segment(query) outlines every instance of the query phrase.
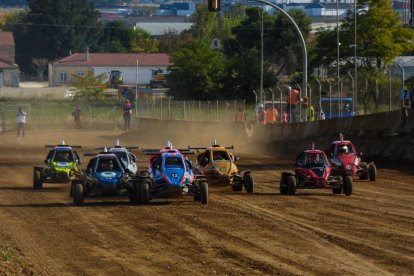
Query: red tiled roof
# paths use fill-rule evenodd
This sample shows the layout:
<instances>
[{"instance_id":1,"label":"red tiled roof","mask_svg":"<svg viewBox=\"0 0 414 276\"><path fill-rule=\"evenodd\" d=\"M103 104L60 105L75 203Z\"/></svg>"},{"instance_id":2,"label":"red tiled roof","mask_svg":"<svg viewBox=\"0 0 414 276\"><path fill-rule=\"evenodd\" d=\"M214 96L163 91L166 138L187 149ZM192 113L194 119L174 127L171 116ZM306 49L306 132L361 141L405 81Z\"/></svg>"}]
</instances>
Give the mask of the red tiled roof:
<instances>
[{"instance_id":1,"label":"red tiled roof","mask_svg":"<svg viewBox=\"0 0 414 276\"><path fill-rule=\"evenodd\" d=\"M0 45L15 45L13 34L12 32L0 32Z\"/></svg>"},{"instance_id":2,"label":"red tiled roof","mask_svg":"<svg viewBox=\"0 0 414 276\"><path fill-rule=\"evenodd\" d=\"M138 66L167 66L171 65L170 59L167 54L159 53L150 54L146 53L89 53L89 59L86 58L86 53L76 53L72 55L59 60L55 62L55 65L62 65L77 66L81 65L88 66L136 66L138 59Z\"/></svg>"},{"instance_id":3,"label":"red tiled roof","mask_svg":"<svg viewBox=\"0 0 414 276\"><path fill-rule=\"evenodd\" d=\"M14 68L17 67L13 65L2 61L0 61L0 68Z\"/></svg>"}]
</instances>

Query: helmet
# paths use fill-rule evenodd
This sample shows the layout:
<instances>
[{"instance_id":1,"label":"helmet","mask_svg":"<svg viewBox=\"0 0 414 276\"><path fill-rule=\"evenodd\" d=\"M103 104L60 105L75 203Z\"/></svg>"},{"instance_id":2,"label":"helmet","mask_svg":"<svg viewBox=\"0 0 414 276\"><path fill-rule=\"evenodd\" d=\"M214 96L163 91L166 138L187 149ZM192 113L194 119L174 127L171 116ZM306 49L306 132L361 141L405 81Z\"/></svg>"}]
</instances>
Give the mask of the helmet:
<instances>
[{"instance_id":1,"label":"helmet","mask_svg":"<svg viewBox=\"0 0 414 276\"><path fill-rule=\"evenodd\" d=\"M264 108L263 104L259 104L258 108L259 107L260 108Z\"/></svg>"},{"instance_id":2,"label":"helmet","mask_svg":"<svg viewBox=\"0 0 414 276\"><path fill-rule=\"evenodd\" d=\"M348 147L346 145L342 147L342 151L345 153L348 153Z\"/></svg>"},{"instance_id":3,"label":"helmet","mask_svg":"<svg viewBox=\"0 0 414 276\"><path fill-rule=\"evenodd\" d=\"M292 90L291 86L287 86L288 89L291 90Z\"/></svg>"}]
</instances>

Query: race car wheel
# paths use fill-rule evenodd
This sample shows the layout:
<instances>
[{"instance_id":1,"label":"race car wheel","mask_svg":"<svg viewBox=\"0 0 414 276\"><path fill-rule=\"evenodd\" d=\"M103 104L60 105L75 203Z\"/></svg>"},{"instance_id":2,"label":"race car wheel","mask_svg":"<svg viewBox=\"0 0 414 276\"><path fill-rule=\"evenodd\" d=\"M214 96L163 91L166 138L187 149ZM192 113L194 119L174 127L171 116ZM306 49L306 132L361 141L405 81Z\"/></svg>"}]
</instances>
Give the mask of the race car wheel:
<instances>
[{"instance_id":1,"label":"race car wheel","mask_svg":"<svg viewBox=\"0 0 414 276\"><path fill-rule=\"evenodd\" d=\"M343 193L348 196L352 195L352 187L353 189L352 177L350 176L345 176L343 180Z\"/></svg>"},{"instance_id":2,"label":"race car wheel","mask_svg":"<svg viewBox=\"0 0 414 276\"><path fill-rule=\"evenodd\" d=\"M362 180L367 180L368 178L368 167L366 163L364 162L363 161L360 165L361 169L363 170L359 175L359 179Z\"/></svg>"},{"instance_id":3,"label":"race car wheel","mask_svg":"<svg viewBox=\"0 0 414 276\"><path fill-rule=\"evenodd\" d=\"M150 186L148 182L146 181L140 185L141 205L149 205L150 201Z\"/></svg>"},{"instance_id":4,"label":"race car wheel","mask_svg":"<svg viewBox=\"0 0 414 276\"><path fill-rule=\"evenodd\" d=\"M201 203L202 204L208 204L208 184L205 182L200 182L199 185L199 200Z\"/></svg>"},{"instance_id":5,"label":"race car wheel","mask_svg":"<svg viewBox=\"0 0 414 276\"><path fill-rule=\"evenodd\" d=\"M36 189L42 189L42 184L43 184L42 182L41 175L40 171L34 171L33 180L33 188Z\"/></svg>"},{"instance_id":6,"label":"race car wheel","mask_svg":"<svg viewBox=\"0 0 414 276\"><path fill-rule=\"evenodd\" d=\"M79 206L83 205L84 201L84 188L82 184L80 183L75 183L72 185L73 193L72 191L73 197L73 201L75 205Z\"/></svg>"},{"instance_id":7,"label":"race car wheel","mask_svg":"<svg viewBox=\"0 0 414 276\"><path fill-rule=\"evenodd\" d=\"M368 166L368 173L369 179L370 181L374 181L376 180L377 170L375 164L371 163Z\"/></svg>"},{"instance_id":8,"label":"race car wheel","mask_svg":"<svg viewBox=\"0 0 414 276\"><path fill-rule=\"evenodd\" d=\"M254 186L254 182L253 177L249 172L249 174L245 174L243 178L244 178L243 181L246 193L253 193Z\"/></svg>"},{"instance_id":9,"label":"race car wheel","mask_svg":"<svg viewBox=\"0 0 414 276\"><path fill-rule=\"evenodd\" d=\"M296 191L296 179L293 175L289 175L288 178L288 185L287 190L289 195L295 195Z\"/></svg>"},{"instance_id":10,"label":"race car wheel","mask_svg":"<svg viewBox=\"0 0 414 276\"><path fill-rule=\"evenodd\" d=\"M289 175L285 173L282 173L280 181L280 193L285 195L288 194L288 177Z\"/></svg>"}]
</instances>

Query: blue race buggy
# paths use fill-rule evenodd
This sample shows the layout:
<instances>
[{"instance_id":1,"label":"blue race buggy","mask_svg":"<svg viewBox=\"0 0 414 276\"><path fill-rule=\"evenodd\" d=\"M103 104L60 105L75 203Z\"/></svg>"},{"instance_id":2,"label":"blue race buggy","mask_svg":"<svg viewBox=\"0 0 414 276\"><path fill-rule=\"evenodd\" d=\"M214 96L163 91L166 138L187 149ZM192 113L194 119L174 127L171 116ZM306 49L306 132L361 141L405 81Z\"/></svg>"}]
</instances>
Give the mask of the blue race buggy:
<instances>
[{"instance_id":1,"label":"blue race buggy","mask_svg":"<svg viewBox=\"0 0 414 276\"><path fill-rule=\"evenodd\" d=\"M152 155L149 161L149 166L148 171L141 172L136 183L136 200L138 204L148 205L151 199L159 197L168 197L193 196L194 201L204 204L208 204L208 186L207 181L202 173L194 173L192 162L184 155L194 153L187 150L182 150L174 149L169 142L169 145L161 150L157 149L151 149L143 150L146 155Z\"/></svg>"},{"instance_id":2,"label":"blue race buggy","mask_svg":"<svg viewBox=\"0 0 414 276\"><path fill-rule=\"evenodd\" d=\"M131 201L135 201L135 175L128 170L118 158L115 153L105 151L98 154L93 158L89 162L84 176L72 181L71 195L73 198L74 205L83 205L85 197L89 197L118 196L127 194L130 200Z\"/></svg>"}]
</instances>

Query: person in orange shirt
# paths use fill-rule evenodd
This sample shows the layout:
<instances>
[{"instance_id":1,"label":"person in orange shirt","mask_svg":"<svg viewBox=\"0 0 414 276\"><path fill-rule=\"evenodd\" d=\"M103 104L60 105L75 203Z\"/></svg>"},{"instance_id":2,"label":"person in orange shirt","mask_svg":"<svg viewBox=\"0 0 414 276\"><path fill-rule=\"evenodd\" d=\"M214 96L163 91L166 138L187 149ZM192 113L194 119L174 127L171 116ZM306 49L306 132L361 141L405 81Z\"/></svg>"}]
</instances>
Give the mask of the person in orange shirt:
<instances>
[{"instance_id":1,"label":"person in orange shirt","mask_svg":"<svg viewBox=\"0 0 414 276\"><path fill-rule=\"evenodd\" d=\"M288 92L287 97L288 105L292 118L290 119L294 122L296 122L296 107L299 101L299 91L295 89L291 90L293 89L289 86L288 88Z\"/></svg>"},{"instance_id":2,"label":"person in orange shirt","mask_svg":"<svg viewBox=\"0 0 414 276\"><path fill-rule=\"evenodd\" d=\"M275 106L270 106L266 111L266 122L272 124L278 123L277 122L277 120L278 112Z\"/></svg>"},{"instance_id":3,"label":"person in orange shirt","mask_svg":"<svg viewBox=\"0 0 414 276\"><path fill-rule=\"evenodd\" d=\"M243 110L243 106L239 106L238 111L236 113L235 118L235 122L238 123L243 123L245 120L245 114Z\"/></svg>"}]
</instances>

